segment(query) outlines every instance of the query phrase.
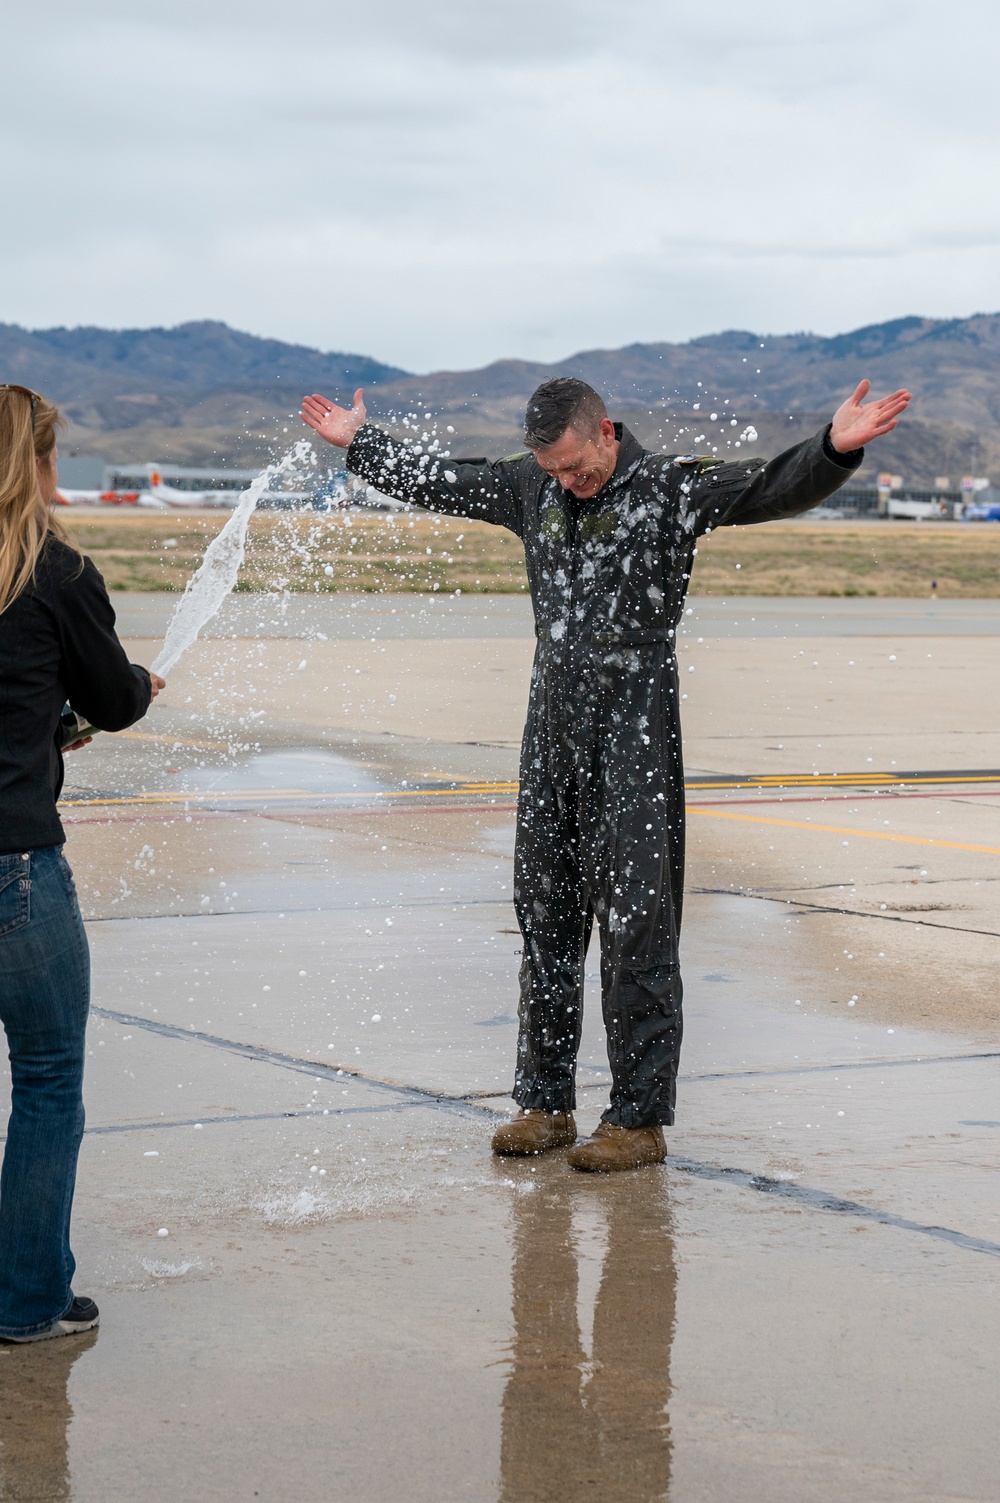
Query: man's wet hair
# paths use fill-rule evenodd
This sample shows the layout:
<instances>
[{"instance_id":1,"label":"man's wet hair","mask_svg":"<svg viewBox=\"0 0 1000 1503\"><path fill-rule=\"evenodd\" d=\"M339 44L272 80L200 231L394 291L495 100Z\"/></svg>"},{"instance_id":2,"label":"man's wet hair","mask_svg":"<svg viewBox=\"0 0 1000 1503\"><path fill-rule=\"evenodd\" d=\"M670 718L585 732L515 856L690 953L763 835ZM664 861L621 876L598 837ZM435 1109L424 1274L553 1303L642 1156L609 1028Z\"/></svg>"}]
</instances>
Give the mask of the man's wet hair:
<instances>
[{"instance_id":1,"label":"man's wet hair","mask_svg":"<svg viewBox=\"0 0 1000 1503\"><path fill-rule=\"evenodd\" d=\"M606 405L600 395L587 383L573 377L557 377L542 383L527 401L524 424L526 446L533 451L555 444L570 427L585 438L596 438L601 421L607 417Z\"/></svg>"}]
</instances>

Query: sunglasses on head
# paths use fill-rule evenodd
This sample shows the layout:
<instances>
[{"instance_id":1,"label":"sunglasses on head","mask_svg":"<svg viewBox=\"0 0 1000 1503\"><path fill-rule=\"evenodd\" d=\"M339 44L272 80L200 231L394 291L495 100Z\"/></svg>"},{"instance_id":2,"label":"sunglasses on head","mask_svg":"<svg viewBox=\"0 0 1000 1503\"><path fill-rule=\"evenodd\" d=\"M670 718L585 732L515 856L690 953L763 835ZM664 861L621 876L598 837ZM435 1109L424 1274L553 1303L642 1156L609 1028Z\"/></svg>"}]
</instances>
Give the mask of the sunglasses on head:
<instances>
[{"instance_id":1,"label":"sunglasses on head","mask_svg":"<svg viewBox=\"0 0 1000 1503\"><path fill-rule=\"evenodd\" d=\"M40 394L24 386L13 383L0 384L0 390L5 390L17 392L27 397L31 405L31 424L32 434L35 430L37 410Z\"/></svg>"}]
</instances>

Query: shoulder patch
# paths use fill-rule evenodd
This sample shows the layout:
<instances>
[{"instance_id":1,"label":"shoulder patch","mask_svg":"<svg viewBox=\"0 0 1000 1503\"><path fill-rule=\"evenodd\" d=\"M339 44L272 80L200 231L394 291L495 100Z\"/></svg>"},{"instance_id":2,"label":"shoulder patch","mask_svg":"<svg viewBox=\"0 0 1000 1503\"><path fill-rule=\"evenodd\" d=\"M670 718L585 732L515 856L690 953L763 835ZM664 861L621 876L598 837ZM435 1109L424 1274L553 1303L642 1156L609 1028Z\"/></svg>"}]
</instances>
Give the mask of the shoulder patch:
<instances>
[{"instance_id":1,"label":"shoulder patch","mask_svg":"<svg viewBox=\"0 0 1000 1503\"><path fill-rule=\"evenodd\" d=\"M519 461L529 457L531 451L525 450L508 455L502 457L497 463L509 463Z\"/></svg>"},{"instance_id":2,"label":"shoulder patch","mask_svg":"<svg viewBox=\"0 0 1000 1503\"><path fill-rule=\"evenodd\" d=\"M709 454L710 455L691 455L675 456L674 462L679 465L691 468L706 469L725 462L717 456Z\"/></svg>"}]
</instances>

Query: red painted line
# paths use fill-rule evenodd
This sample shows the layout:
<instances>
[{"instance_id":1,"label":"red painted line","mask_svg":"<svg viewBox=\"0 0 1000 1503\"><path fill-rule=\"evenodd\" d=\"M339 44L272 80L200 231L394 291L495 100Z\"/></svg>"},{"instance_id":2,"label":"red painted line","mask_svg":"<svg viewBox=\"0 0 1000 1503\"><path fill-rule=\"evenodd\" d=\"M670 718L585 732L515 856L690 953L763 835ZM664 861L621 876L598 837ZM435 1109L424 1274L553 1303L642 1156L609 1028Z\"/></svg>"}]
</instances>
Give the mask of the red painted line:
<instances>
[{"instance_id":1,"label":"red painted line","mask_svg":"<svg viewBox=\"0 0 1000 1503\"><path fill-rule=\"evenodd\" d=\"M1000 797L1000 790L963 792L950 789L943 793L922 792L918 793L869 793L852 796L841 794L834 797L824 797L820 795L801 797L706 800L702 799L686 801L689 808L741 805L770 806L792 804L839 803L855 803L863 801L879 801L909 799L934 799L939 801L960 798Z\"/></svg>"}]
</instances>

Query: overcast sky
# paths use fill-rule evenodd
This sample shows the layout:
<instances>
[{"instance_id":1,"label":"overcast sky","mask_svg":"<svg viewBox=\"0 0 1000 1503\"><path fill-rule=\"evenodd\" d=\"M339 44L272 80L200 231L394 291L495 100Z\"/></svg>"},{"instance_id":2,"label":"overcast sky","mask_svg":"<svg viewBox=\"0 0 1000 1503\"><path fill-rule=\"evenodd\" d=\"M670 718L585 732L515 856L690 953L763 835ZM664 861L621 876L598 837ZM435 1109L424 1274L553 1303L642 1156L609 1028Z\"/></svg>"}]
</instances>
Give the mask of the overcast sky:
<instances>
[{"instance_id":1,"label":"overcast sky","mask_svg":"<svg viewBox=\"0 0 1000 1503\"><path fill-rule=\"evenodd\" d=\"M998 178L1000 11L994 0L837 0L319 0L292 8L266 0L55 0L42 6L5 0L0 23L1 204L0 322L141 326L215 317L255 333L373 355L412 370L475 366L506 355L551 360L584 348L691 336L727 328L832 333L909 313L954 317L1000 308L1000 201Z\"/></svg>"}]
</instances>

